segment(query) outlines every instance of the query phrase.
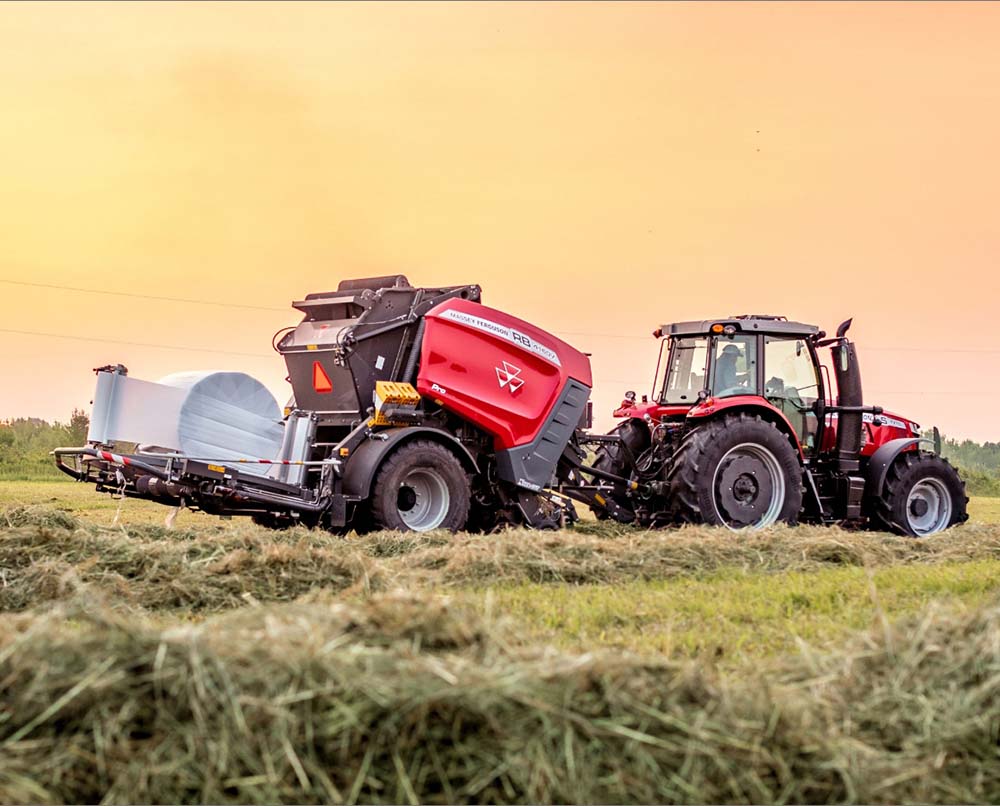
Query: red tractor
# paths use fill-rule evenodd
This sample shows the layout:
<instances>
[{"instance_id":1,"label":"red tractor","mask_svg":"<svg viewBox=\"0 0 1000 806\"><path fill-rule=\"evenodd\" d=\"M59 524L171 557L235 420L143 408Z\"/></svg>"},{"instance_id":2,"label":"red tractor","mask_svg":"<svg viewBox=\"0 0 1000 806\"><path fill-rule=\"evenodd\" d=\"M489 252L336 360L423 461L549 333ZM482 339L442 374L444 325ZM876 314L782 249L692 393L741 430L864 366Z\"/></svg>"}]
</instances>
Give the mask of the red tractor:
<instances>
[{"instance_id":1,"label":"red tractor","mask_svg":"<svg viewBox=\"0 0 1000 806\"><path fill-rule=\"evenodd\" d=\"M614 415L625 420L609 436L599 437L593 469L602 474L591 487L591 506L598 515L650 526L684 523L723 525L733 529L762 527L778 522L844 523L917 536L929 535L967 520L965 487L954 468L937 453L922 449L918 424L864 403L856 349L846 334L852 320L845 321L831 338L814 326L789 321L783 317L755 315L663 325L653 336L664 337L651 400L629 392ZM829 346L835 387L818 350ZM576 473L588 470L580 464L565 481L583 486Z\"/></svg>"}]
</instances>

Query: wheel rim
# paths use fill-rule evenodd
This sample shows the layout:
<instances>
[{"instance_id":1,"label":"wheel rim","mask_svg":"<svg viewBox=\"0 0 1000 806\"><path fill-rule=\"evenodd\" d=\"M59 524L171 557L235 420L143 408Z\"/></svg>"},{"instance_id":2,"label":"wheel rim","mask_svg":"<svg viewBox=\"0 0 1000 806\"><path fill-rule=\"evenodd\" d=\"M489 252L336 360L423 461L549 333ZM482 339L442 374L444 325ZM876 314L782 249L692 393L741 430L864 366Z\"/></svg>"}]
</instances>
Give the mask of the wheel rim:
<instances>
[{"instance_id":1,"label":"wheel rim","mask_svg":"<svg viewBox=\"0 0 1000 806\"><path fill-rule=\"evenodd\" d=\"M917 535L927 535L946 529L950 522L952 511L951 498L943 482L935 478L924 478L916 483L911 489L906 502L906 517L910 530Z\"/></svg>"},{"instance_id":2,"label":"wheel rim","mask_svg":"<svg viewBox=\"0 0 1000 806\"><path fill-rule=\"evenodd\" d=\"M777 521L784 506L786 487L784 474L776 457L770 450L756 443L742 443L730 449L717 465L712 484L714 502L718 518L730 529L761 528L771 525Z\"/></svg>"},{"instance_id":3,"label":"wheel rim","mask_svg":"<svg viewBox=\"0 0 1000 806\"><path fill-rule=\"evenodd\" d=\"M436 470L429 468L418 468L411 471L402 481L397 496L397 507L401 519L408 528L414 531L426 531L439 527L446 517L450 503L450 495L446 481Z\"/></svg>"}]
</instances>

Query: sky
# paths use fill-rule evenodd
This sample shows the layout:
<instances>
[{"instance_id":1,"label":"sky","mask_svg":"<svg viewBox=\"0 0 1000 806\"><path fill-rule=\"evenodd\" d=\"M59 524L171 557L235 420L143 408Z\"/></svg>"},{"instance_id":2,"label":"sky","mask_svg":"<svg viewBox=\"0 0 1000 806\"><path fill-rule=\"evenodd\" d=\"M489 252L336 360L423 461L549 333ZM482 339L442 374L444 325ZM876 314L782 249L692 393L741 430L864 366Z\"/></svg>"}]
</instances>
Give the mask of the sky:
<instances>
[{"instance_id":1,"label":"sky","mask_svg":"<svg viewBox=\"0 0 1000 806\"><path fill-rule=\"evenodd\" d=\"M415 285L479 283L487 303L546 328L593 356L597 425L606 428L624 390L649 391L659 348L650 333L659 323L748 312L779 314L831 330L853 316L867 400L963 439L1000 440L1000 423L989 401L1000 398L1000 347L988 328L1000 315L996 274L1000 245L1000 3L732 3L0 4L0 418L35 416L66 421L73 407L89 408L96 366L121 362L143 380L189 369L242 370L261 379L283 404L289 393L282 360L270 348L272 332L299 319L288 303L352 277L405 273Z\"/></svg>"}]
</instances>

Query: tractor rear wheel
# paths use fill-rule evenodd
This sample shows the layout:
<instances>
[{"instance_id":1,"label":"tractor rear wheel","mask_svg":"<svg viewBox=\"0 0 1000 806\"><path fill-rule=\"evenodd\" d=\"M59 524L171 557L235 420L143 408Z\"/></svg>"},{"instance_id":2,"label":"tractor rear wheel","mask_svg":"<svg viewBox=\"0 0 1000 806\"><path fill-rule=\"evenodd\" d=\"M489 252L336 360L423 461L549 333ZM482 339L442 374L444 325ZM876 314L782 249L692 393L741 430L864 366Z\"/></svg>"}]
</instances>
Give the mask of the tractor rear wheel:
<instances>
[{"instance_id":1,"label":"tractor rear wheel","mask_svg":"<svg viewBox=\"0 0 1000 806\"><path fill-rule=\"evenodd\" d=\"M936 533L968 519L965 486L954 467L942 457L927 452L909 451L900 455L888 470L882 492L877 503L878 518L885 527L899 534L920 537Z\"/></svg>"},{"instance_id":2,"label":"tractor rear wheel","mask_svg":"<svg viewBox=\"0 0 1000 806\"><path fill-rule=\"evenodd\" d=\"M761 528L780 522L795 524L802 505L802 470L798 455L788 438L771 422L756 416L744 413L710 421L692 430L684 439L675 454L668 478L674 515L678 522L725 526L730 529Z\"/></svg>"},{"instance_id":3,"label":"tractor rear wheel","mask_svg":"<svg viewBox=\"0 0 1000 806\"><path fill-rule=\"evenodd\" d=\"M464 528L468 519L470 504L470 484L464 468L456 455L439 443L425 440L415 440L400 447L384 461L377 474L371 500L371 511L376 529L383 529L421 532L436 529L456 531Z\"/></svg>"}]
</instances>

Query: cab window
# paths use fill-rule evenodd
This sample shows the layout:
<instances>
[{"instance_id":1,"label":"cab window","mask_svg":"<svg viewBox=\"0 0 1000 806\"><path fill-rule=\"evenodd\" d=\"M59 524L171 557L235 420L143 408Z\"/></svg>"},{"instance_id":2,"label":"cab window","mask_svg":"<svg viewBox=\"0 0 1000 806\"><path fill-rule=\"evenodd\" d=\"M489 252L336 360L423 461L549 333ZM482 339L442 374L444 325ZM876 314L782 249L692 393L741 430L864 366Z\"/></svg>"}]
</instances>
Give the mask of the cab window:
<instances>
[{"instance_id":1,"label":"cab window","mask_svg":"<svg viewBox=\"0 0 1000 806\"><path fill-rule=\"evenodd\" d=\"M730 337L717 337L713 339L713 375L711 389L712 396L727 397L737 395L757 395L757 337L753 335L738 335Z\"/></svg>"},{"instance_id":2,"label":"cab window","mask_svg":"<svg viewBox=\"0 0 1000 806\"><path fill-rule=\"evenodd\" d=\"M801 443L807 447L812 447L818 424L814 406L819 396L820 388L816 368L806 343L800 339L784 339L773 337L765 337L765 396L773 405L784 413L798 433Z\"/></svg>"},{"instance_id":3,"label":"cab window","mask_svg":"<svg viewBox=\"0 0 1000 806\"><path fill-rule=\"evenodd\" d=\"M706 388L705 376L708 354L708 339L703 337L673 338L671 345L668 371L661 401L665 404L693 404L697 401L698 393Z\"/></svg>"}]
</instances>

